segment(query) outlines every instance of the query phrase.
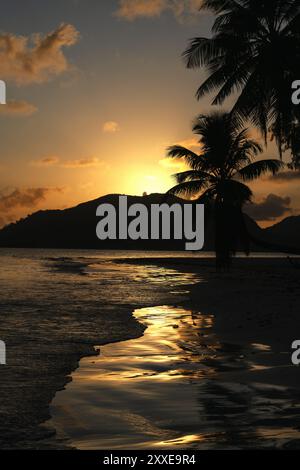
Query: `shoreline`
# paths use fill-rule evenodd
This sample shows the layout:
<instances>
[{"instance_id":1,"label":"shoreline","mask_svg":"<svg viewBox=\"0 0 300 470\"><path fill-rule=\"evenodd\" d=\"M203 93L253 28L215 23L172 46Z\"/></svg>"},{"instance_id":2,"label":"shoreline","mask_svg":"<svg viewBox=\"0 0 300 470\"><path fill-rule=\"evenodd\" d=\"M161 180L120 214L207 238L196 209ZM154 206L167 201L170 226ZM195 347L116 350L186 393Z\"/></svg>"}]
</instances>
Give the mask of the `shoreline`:
<instances>
[{"instance_id":1,"label":"shoreline","mask_svg":"<svg viewBox=\"0 0 300 470\"><path fill-rule=\"evenodd\" d=\"M274 354L266 354L260 370L243 371L238 373L225 372L228 379L246 381L255 381L277 384L281 386L294 388L300 391L299 369L291 361L292 350L291 345L293 341L300 338L300 270L293 268L286 258L234 258L232 269L228 272L216 272L213 259L187 259L183 260L174 258L164 259L158 258L129 260L130 263L145 264L167 267L186 272L198 272L203 280L195 285L187 286L190 290L189 299L179 304L185 307L215 317L213 330L223 343L237 344L243 347L256 343L268 346Z\"/></svg>"},{"instance_id":2,"label":"shoreline","mask_svg":"<svg viewBox=\"0 0 300 470\"><path fill-rule=\"evenodd\" d=\"M58 437L55 430L47 426L47 422L51 417L49 407L56 393L64 389L67 384L72 380L71 375L79 366L81 358L96 356L100 353L95 348L96 344L101 346L108 343L132 339L143 334L143 326L136 323L132 316L131 309L118 309L114 326L110 321L106 323L102 315L98 321L96 315L90 322L90 332L85 326L85 332L81 332L84 338L62 339L54 334L51 341L47 341L46 332L41 331L33 342L22 339L22 348L19 347L20 340L16 332L16 337L10 332L6 340L9 350L7 365L2 367L0 388L2 399L1 409L0 440L0 449L67 449L65 442ZM25 364L22 358L25 354L26 359ZM15 341L16 346L12 346Z\"/></svg>"},{"instance_id":3,"label":"shoreline","mask_svg":"<svg viewBox=\"0 0 300 470\"><path fill-rule=\"evenodd\" d=\"M51 417L49 407L56 393L64 389L71 379L71 375L79 366L80 359L99 354L95 349L96 346L137 338L142 335L145 327L136 321L132 313L135 308L168 302L175 297L162 289L151 292L133 291L131 283L126 291L130 295L126 298L120 293L115 302L106 297L101 297L101 292L92 292L73 306L74 301L70 299L71 309L65 309L64 305L69 303L66 298L59 299L60 310L54 310L51 304L46 306L39 297L27 297L24 290L18 304L8 296L9 304L4 295L0 296L0 317L1 321L0 336L7 346L7 364L1 367L0 391L2 398L0 409L0 449L66 449L66 443L57 436L54 429L48 428L47 423ZM69 279L80 280L84 286L86 277L82 275L82 263L70 263L64 258L51 260L51 269L58 270ZM124 276L123 285L128 284L123 267L120 276ZM92 288L97 288L97 283L91 283ZM58 282L62 282L64 278L59 275ZM42 259L42 266L49 261ZM86 267L92 262L88 258ZM13 308L7 306L13 302ZM34 277L33 282L39 284Z\"/></svg>"},{"instance_id":4,"label":"shoreline","mask_svg":"<svg viewBox=\"0 0 300 470\"><path fill-rule=\"evenodd\" d=\"M79 311L67 321L71 329L62 335L60 318L56 318L57 329L51 332L47 328L47 316L27 319L27 325L21 342L17 331L10 331L7 325L7 341L10 346L10 367L3 369L0 388L3 399L2 407L6 414L2 410L0 449L53 449L66 448L65 442L50 429L44 426L50 417L49 406L57 391L62 390L71 379L72 372L77 369L81 358L99 354L94 347L115 342L124 341L142 336L145 327L135 320L132 313L135 308L168 304L184 307L214 316L213 329L223 344L237 344L242 346L257 343L269 346L273 354L264 354L260 370L245 369L236 371L220 371L214 379L248 384L253 382L268 383L299 390L298 369L290 361L292 341L300 337L299 296L299 271L290 266L287 260L282 258L235 258L232 270L228 273L216 273L213 259L162 258L146 258L114 259L112 263L170 268L183 273L197 273L200 277L200 283L183 285L191 292L184 298L162 290L155 293L158 298L140 299L140 304L113 305L109 308L101 307L101 314L91 311L87 318L81 316L83 312ZM25 356L28 362L22 363L21 358Z\"/></svg>"}]
</instances>

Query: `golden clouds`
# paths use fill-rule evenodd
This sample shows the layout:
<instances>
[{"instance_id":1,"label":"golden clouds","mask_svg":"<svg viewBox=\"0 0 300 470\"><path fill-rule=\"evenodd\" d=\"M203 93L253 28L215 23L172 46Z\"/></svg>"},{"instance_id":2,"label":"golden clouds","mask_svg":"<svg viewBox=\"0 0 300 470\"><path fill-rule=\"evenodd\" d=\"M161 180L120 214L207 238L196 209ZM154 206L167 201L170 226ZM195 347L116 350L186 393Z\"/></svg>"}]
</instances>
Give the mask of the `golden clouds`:
<instances>
[{"instance_id":1,"label":"golden clouds","mask_svg":"<svg viewBox=\"0 0 300 470\"><path fill-rule=\"evenodd\" d=\"M119 6L116 15L127 20L134 20L140 17L157 17L165 11L171 11L177 19L180 19L186 15L194 14L198 12L202 3L202 0L119 0Z\"/></svg>"},{"instance_id":2,"label":"golden clouds","mask_svg":"<svg viewBox=\"0 0 300 470\"><path fill-rule=\"evenodd\" d=\"M0 193L0 211L6 212L11 209L18 207L35 207L39 203L44 200L47 194L51 191L61 191L61 188L46 188L41 187L37 188L28 188L22 189L18 188L8 193Z\"/></svg>"},{"instance_id":3,"label":"golden clouds","mask_svg":"<svg viewBox=\"0 0 300 470\"><path fill-rule=\"evenodd\" d=\"M115 121L108 121L104 123L102 129L104 133L115 133L119 131L120 129L120 128L119 124Z\"/></svg>"},{"instance_id":4,"label":"golden clouds","mask_svg":"<svg viewBox=\"0 0 300 470\"><path fill-rule=\"evenodd\" d=\"M92 158L87 158L71 160L66 161L62 162L60 166L64 168L83 168L100 166L104 164L104 163L99 160L99 159L95 157L90 157Z\"/></svg>"},{"instance_id":5,"label":"golden clouds","mask_svg":"<svg viewBox=\"0 0 300 470\"><path fill-rule=\"evenodd\" d=\"M56 166L62 168L68 168L72 169L79 168L88 168L92 167L107 166L104 162L95 157L91 157L75 159L65 160L60 160L60 158L56 156L48 156L37 160L31 160L30 164L37 167L47 167Z\"/></svg>"},{"instance_id":6,"label":"golden clouds","mask_svg":"<svg viewBox=\"0 0 300 470\"><path fill-rule=\"evenodd\" d=\"M117 11L117 15L122 18L129 20L133 20L139 17L150 17L159 16L162 11L166 9L166 0L121 0L119 3L119 7Z\"/></svg>"},{"instance_id":7,"label":"golden clouds","mask_svg":"<svg viewBox=\"0 0 300 470\"><path fill-rule=\"evenodd\" d=\"M52 166L59 163L59 158L55 156L47 156L49 157L45 157L38 160L34 160L30 163L34 166L41 167L46 166Z\"/></svg>"},{"instance_id":8,"label":"golden clouds","mask_svg":"<svg viewBox=\"0 0 300 470\"><path fill-rule=\"evenodd\" d=\"M7 104L0 105L0 115L15 117L14 116L20 117L25 116L30 116L36 112L37 111L37 107L30 103L24 100L16 101L18 100L12 100L5 103Z\"/></svg>"},{"instance_id":9,"label":"golden clouds","mask_svg":"<svg viewBox=\"0 0 300 470\"><path fill-rule=\"evenodd\" d=\"M24 85L32 83L41 83L68 70L71 67L63 52L63 48L72 46L78 41L79 33L73 25L69 24L61 24L57 29L43 36L40 34L35 34L29 37L19 36L8 33L4 33L0 34L0 77L5 80L10 80L20 85Z\"/></svg>"},{"instance_id":10,"label":"golden clouds","mask_svg":"<svg viewBox=\"0 0 300 470\"><path fill-rule=\"evenodd\" d=\"M24 187L20 188L16 188L11 190L4 190L0 191L0 227L12 222L23 216L24 209L36 209L40 204L44 202L51 193L61 193L64 188L54 187Z\"/></svg>"}]
</instances>

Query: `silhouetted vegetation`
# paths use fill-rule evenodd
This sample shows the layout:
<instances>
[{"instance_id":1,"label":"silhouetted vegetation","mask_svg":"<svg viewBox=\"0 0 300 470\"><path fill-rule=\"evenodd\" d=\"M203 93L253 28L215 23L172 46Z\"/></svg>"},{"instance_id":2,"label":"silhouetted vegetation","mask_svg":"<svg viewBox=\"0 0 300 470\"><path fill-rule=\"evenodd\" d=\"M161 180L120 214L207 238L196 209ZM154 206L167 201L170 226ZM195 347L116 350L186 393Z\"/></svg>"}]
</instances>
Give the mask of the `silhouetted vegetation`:
<instances>
[{"instance_id":1,"label":"silhouetted vegetation","mask_svg":"<svg viewBox=\"0 0 300 470\"><path fill-rule=\"evenodd\" d=\"M209 74L208 78L202 83L197 92L197 99L214 92L213 105L222 105L228 97L234 94L238 95L232 111L242 121L250 119L253 124L260 130L266 141L269 132L276 139L280 154L285 150L289 149L292 155L292 167L299 166L300 150L299 144L300 136L300 107L292 104L291 97L291 86L293 81L299 79L300 47L300 0L204 0L201 7L212 12L216 17L213 25L211 38L199 37L193 39L184 54L188 68L205 67Z\"/></svg>"},{"instance_id":2,"label":"silhouetted vegetation","mask_svg":"<svg viewBox=\"0 0 300 470\"><path fill-rule=\"evenodd\" d=\"M178 145L173 146L168 149L168 157L183 159L191 169L174 175L177 184L167 192L169 194L199 198L198 202L206 204L206 212L212 212L215 226L215 239L216 261L218 267L228 267L232 256L240 244L248 255L250 248L250 240L242 211L243 205L247 202L251 201L252 193L250 189L244 182L251 181L269 171L275 174L283 165L282 161L273 159L253 161L262 151L262 147L254 140L249 137L248 130L242 126L241 121L230 113L216 113L209 115L200 115L196 120L193 127L193 132L199 136L200 154Z\"/></svg>"}]
</instances>

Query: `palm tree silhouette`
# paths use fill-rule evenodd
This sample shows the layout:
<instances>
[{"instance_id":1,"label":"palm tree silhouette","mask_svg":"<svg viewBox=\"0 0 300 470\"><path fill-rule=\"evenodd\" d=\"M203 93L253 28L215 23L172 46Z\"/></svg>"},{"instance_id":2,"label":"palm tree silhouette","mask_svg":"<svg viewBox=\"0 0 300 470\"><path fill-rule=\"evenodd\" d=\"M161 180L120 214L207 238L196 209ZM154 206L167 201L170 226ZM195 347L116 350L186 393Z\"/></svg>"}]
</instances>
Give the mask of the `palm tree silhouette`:
<instances>
[{"instance_id":1,"label":"palm tree silhouette","mask_svg":"<svg viewBox=\"0 0 300 470\"><path fill-rule=\"evenodd\" d=\"M275 137L280 153L288 147L296 160L298 155L293 155L294 147L291 143L291 122L300 121L300 107L292 104L291 97L292 82L299 78L300 44L300 0L204 0L200 9L207 9L217 15L212 30L212 38L199 37L192 40L188 48L183 54L188 68L206 67L209 72L208 77L197 90L197 99L211 92L215 93L213 104L221 105L232 93L240 93L232 110L241 120L251 119L252 123L260 129L267 143L268 130ZM299 126L294 128L299 138Z\"/></svg>"},{"instance_id":2,"label":"palm tree silhouette","mask_svg":"<svg viewBox=\"0 0 300 470\"><path fill-rule=\"evenodd\" d=\"M198 198L198 202L206 203L206 215L211 209L214 216L216 260L218 267L228 267L239 242L243 247L245 252L249 254L249 238L242 211L242 207L246 202L251 201L252 193L250 189L244 182L253 180L270 170L274 175L284 164L279 160L272 159L253 161L255 157L262 152L262 147L254 140L249 137L248 129L244 128L239 120L230 113L222 113L218 112L210 115L199 115L193 126L193 132L199 136L200 154L179 145L168 147L168 157L183 159L191 169L174 175L177 184L166 193L171 194Z\"/></svg>"}]
</instances>

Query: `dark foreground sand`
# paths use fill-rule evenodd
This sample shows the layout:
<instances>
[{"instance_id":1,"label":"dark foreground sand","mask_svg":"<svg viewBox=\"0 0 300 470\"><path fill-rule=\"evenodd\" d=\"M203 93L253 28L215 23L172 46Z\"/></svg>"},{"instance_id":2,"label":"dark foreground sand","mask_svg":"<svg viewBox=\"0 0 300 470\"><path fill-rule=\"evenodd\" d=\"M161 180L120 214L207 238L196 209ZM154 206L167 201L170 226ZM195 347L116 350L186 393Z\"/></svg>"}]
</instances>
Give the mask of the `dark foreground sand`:
<instances>
[{"instance_id":1,"label":"dark foreground sand","mask_svg":"<svg viewBox=\"0 0 300 470\"><path fill-rule=\"evenodd\" d=\"M57 391L65 386L72 371L76 368L81 357L94 354L93 346L136 337L143 333L143 327L134 320L131 314L136 305L126 305L124 298L124 306L102 308L100 312L83 312L79 309L69 318L48 318L46 306L42 315L37 318L28 316L18 319L7 318L1 327L1 335L10 345L10 365L1 368L0 441L0 448L63 448L65 444L57 438L53 430L40 425L49 418L49 404ZM130 263L165 266L184 272L200 272L201 283L190 287L189 299L182 301L183 306L215 316L214 329L222 343L243 344L259 343L270 346L273 353L265 355L261 369L223 372L228 380L240 383L259 382L276 384L300 390L300 368L291 364L291 343L300 337L300 269L293 268L286 259L236 259L230 273L216 273L213 260L197 259L167 259L158 257L154 259L133 259ZM156 292L155 305L172 302L172 297ZM22 338L19 333L20 329L15 327L19 320L22 324ZM151 305L151 299L145 299L145 306ZM143 298L138 306L143 306Z\"/></svg>"},{"instance_id":2,"label":"dark foreground sand","mask_svg":"<svg viewBox=\"0 0 300 470\"><path fill-rule=\"evenodd\" d=\"M203 281L190 287L189 299L183 303L188 308L215 316L213 328L221 342L239 345L260 344L268 346L274 354L266 354L262 365L269 368L259 370L226 374L227 380L246 381L259 381L300 389L300 368L292 364L291 359L292 352L291 345L293 341L300 338L300 269L293 268L286 258L278 258L236 259L230 272L221 273L216 271L212 260L190 260L162 259L157 258L150 261L156 265L165 266L185 272L199 272ZM146 263L146 260L137 260L132 262Z\"/></svg>"},{"instance_id":3,"label":"dark foreground sand","mask_svg":"<svg viewBox=\"0 0 300 470\"><path fill-rule=\"evenodd\" d=\"M79 360L83 357L95 354L93 345L130 338L141 335L144 329L131 318L131 310L120 308L118 313L107 309L100 312L96 315L74 315L70 319L62 318L58 315L55 319L47 317L47 312L37 318L27 315L26 320L20 319L22 323L22 330L15 327L17 319L7 319L4 330L2 326L1 336L9 346L9 360L7 366L1 366L0 392L1 396L0 409L0 449L23 448L62 448L65 444L57 439L53 430L39 426L50 417L49 412L49 404L57 391L63 388L69 380L70 373L78 367Z\"/></svg>"}]
</instances>

